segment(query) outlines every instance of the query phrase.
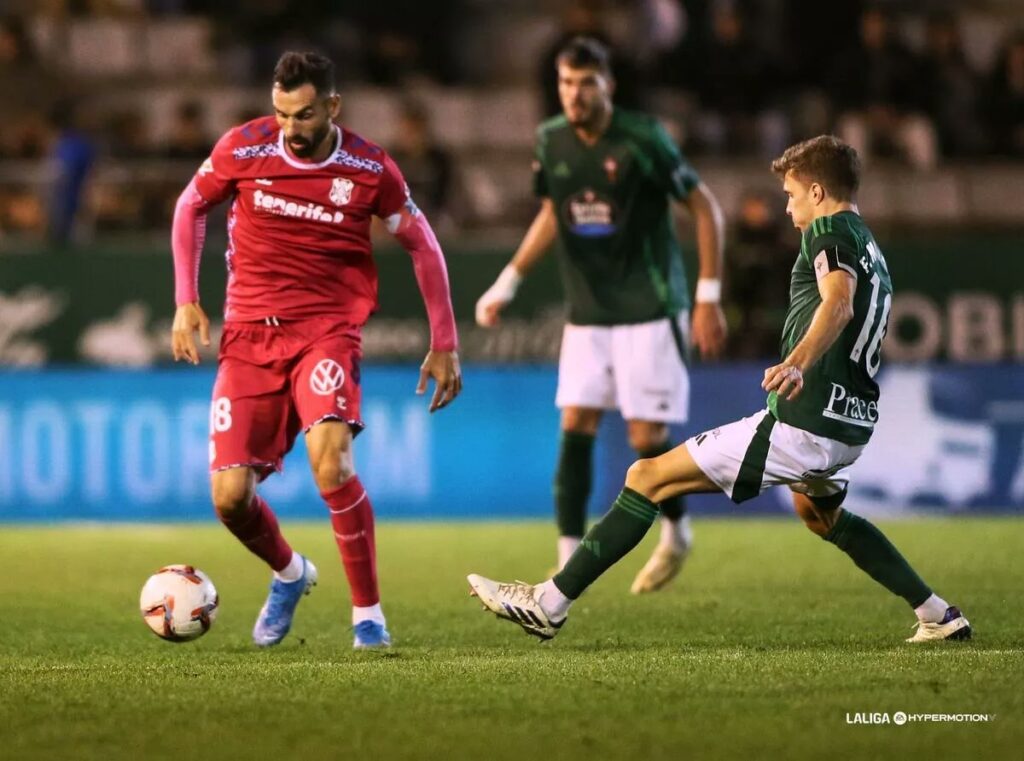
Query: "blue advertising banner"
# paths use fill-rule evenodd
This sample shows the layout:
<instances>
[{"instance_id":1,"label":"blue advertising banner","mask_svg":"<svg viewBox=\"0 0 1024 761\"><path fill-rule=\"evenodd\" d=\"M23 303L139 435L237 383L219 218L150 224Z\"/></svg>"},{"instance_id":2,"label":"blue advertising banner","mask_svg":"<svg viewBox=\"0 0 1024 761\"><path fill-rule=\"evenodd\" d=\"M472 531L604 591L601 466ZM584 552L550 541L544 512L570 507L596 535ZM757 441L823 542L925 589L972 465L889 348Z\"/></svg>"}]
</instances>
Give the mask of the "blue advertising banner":
<instances>
[{"instance_id":1,"label":"blue advertising banner","mask_svg":"<svg viewBox=\"0 0 1024 761\"><path fill-rule=\"evenodd\" d=\"M208 493L208 426L212 368L135 371L63 370L0 373L0 521L117 520L169 521L213 519ZM414 366L367 366L363 373L365 430L355 444L357 468L381 518L476 519L551 516L551 483L558 442L558 415L553 403L557 375L552 367L470 367L465 370L466 391L451 407L429 416L426 398L413 394L418 372ZM886 514L980 510L1024 512L1024 366L894 367L882 373L881 421L870 445L854 469L848 505L863 513ZM694 368L691 422L675 432L676 440L750 413L764 406L760 364ZM260 490L281 516L297 518L325 517L300 438L281 473L269 477ZM608 415L599 438L591 512L599 515L616 495L631 459L620 418ZM780 513L790 510L785 489L776 489L738 508L720 495L697 496L690 500L695 512L737 515Z\"/></svg>"}]
</instances>

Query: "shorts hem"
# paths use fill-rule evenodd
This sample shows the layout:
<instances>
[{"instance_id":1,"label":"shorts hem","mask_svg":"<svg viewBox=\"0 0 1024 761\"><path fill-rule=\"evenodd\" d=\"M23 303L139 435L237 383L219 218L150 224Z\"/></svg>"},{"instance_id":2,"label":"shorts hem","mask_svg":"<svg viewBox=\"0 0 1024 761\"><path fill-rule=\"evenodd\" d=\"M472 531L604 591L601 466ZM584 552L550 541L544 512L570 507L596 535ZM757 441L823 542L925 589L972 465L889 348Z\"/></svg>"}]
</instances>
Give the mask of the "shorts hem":
<instances>
[{"instance_id":1,"label":"shorts hem","mask_svg":"<svg viewBox=\"0 0 1024 761\"><path fill-rule=\"evenodd\" d=\"M703 475L718 487L720 491L736 504L740 504L732 497L732 491L724 486L721 480L712 474L701 461L695 450L695 447L691 447L690 443L693 439L692 437L683 442L688 452Z\"/></svg>"},{"instance_id":2,"label":"shorts hem","mask_svg":"<svg viewBox=\"0 0 1024 761\"><path fill-rule=\"evenodd\" d=\"M346 418L335 414L327 414L318 418L302 428L301 431L304 435L313 427L318 424L327 420L336 420L347 424L352 430L354 436L361 432L365 427L363 420Z\"/></svg>"}]
</instances>

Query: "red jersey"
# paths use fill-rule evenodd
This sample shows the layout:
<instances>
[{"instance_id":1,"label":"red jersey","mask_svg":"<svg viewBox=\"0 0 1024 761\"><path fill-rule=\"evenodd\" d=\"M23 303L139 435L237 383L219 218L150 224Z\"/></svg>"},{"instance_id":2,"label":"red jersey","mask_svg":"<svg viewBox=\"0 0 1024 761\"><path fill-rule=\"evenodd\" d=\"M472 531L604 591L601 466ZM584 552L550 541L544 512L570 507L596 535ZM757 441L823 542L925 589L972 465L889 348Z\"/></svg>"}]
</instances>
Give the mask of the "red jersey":
<instances>
[{"instance_id":1,"label":"red jersey","mask_svg":"<svg viewBox=\"0 0 1024 761\"><path fill-rule=\"evenodd\" d=\"M409 200L408 190L399 168L381 147L335 125L336 146L330 157L319 163L304 162L287 153L283 135L274 117L263 117L230 130L220 139L193 179L195 189L206 203L213 206L231 197L226 257L228 272L225 320L253 321L272 316L290 320L334 315L353 325L362 326L377 307L378 278L370 238L371 216L386 218L400 211Z\"/></svg>"}]
</instances>

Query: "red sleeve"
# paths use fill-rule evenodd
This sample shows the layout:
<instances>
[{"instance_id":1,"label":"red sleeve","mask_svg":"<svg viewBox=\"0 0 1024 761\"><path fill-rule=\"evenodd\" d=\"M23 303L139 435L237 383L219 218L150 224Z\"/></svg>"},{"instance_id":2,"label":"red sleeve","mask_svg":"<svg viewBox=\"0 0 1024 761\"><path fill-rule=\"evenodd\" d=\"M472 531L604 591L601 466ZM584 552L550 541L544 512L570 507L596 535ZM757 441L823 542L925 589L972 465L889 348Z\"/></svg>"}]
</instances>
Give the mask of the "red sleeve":
<instances>
[{"instance_id":1,"label":"red sleeve","mask_svg":"<svg viewBox=\"0 0 1024 761\"><path fill-rule=\"evenodd\" d=\"M425 304L431 331L431 349L435 351L455 351L458 347L458 339L445 260L440 246L427 220L407 195L406 201L399 211L386 218L388 228L411 256L418 285Z\"/></svg>"},{"instance_id":2,"label":"red sleeve","mask_svg":"<svg viewBox=\"0 0 1024 761\"><path fill-rule=\"evenodd\" d=\"M194 179L182 193L177 202L175 209L172 228L172 249L174 262L175 284L175 302L177 306L198 301L198 285L199 265L205 237L207 213L210 206L196 190Z\"/></svg>"},{"instance_id":3,"label":"red sleeve","mask_svg":"<svg viewBox=\"0 0 1024 761\"><path fill-rule=\"evenodd\" d=\"M375 210L375 214L382 219L386 219L401 210L408 200L409 196L409 191L403 176L398 166L389 155L385 155L383 163L383 172L379 183Z\"/></svg>"},{"instance_id":4,"label":"red sleeve","mask_svg":"<svg viewBox=\"0 0 1024 761\"><path fill-rule=\"evenodd\" d=\"M225 200L234 192L234 181L230 175L232 163L232 140L235 130L231 130L220 138L210 155L202 164L176 203L172 227L172 246L175 276L175 301L177 305L198 301L198 279L199 267L206 231L206 219L209 209Z\"/></svg>"},{"instance_id":5,"label":"red sleeve","mask_svg":"<svg viewBox=\"0 0 1024 761\"><path fill-rule=\"evenodd\" d=\"M195 189L204 200L211 206L216 205L227 199L234 191L234 179L231 173L233 166L233 140L236 130L232 129L220 138L210 155L202 164L193 179Z\"/></svg>"}]
</instances>

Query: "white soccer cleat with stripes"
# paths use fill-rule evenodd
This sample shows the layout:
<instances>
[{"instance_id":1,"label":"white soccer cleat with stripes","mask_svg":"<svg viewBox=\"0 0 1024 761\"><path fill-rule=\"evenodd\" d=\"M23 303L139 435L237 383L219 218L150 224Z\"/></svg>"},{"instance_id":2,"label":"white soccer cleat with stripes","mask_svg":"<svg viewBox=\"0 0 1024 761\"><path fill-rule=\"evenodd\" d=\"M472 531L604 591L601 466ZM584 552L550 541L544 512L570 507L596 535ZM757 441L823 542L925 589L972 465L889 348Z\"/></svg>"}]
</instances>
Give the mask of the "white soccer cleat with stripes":
<instances>
[{"instance_id":1,"label":"white soccer cleat with stripes","mask_svg":"<svg viewBox=\"0 0 1024 761\"><path fill-rule=\"evenodd\" d=\"M907 642L916 643L944 640L967 640L971 638L972 632L970 624L957 607L951 605L947 610L943 619L939 623L921 622L915 624L917 630L913 636L906 639Z\"/></svg>"},{"instance_id":2,"label":"white soccer cleat with stripes","mask_svg":"<svg viewBox=\"0 0 1024 761\"><path fill-rule=\"evenodd\" d=\"M467 578L471 588L471 594L477 597L485 607L501 618L517 624L526 632L543 640L553 639L564 623L566 618L556 622L550 619L540 604L540 590L535 586L522 582L502 583L471 573Z\"/></svg>"}]
</instances>

